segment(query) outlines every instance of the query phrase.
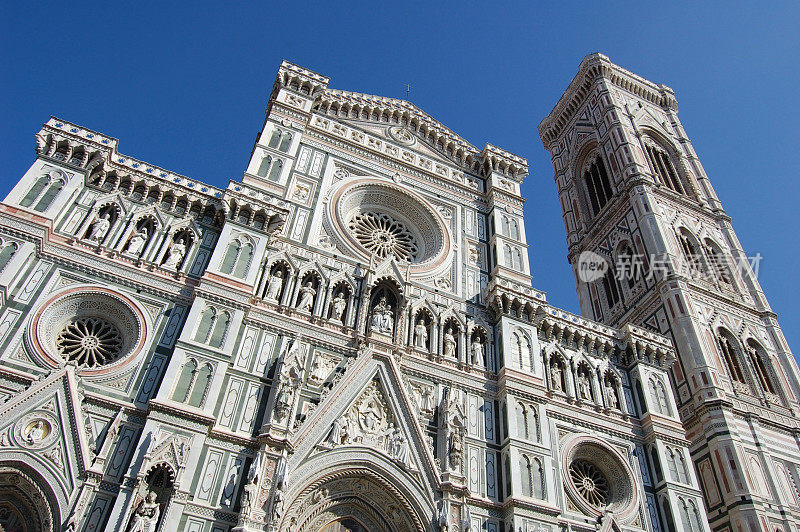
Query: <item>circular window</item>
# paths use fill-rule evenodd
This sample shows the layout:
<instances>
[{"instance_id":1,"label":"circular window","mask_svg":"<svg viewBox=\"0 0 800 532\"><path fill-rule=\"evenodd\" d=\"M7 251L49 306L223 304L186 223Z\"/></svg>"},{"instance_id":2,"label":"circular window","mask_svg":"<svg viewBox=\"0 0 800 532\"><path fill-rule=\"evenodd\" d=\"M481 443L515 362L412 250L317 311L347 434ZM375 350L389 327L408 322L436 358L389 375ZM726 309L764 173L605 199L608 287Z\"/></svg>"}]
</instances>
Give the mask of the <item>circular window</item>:
<instances>
[{"instance_id":1,"label":"circular window","mask_svg":"<svg viewBox=\"0 0 800 532\"><path fill-rule=\"evenodd\" d=\"M594 506L598 507L602 507L606 506L609 499L610 490L608 481L604 474L593 464L584 460L576 460L570 466L570 476L580 495L588 502Z\"/></svg>"},{"instance_id":2,"label":"circular window","mask_svg":"<svg viewBox=\"0 0 800 532\"><path fill-rule=\"evenodd\" d=\"M368 258L375 256L382 259L393 256L399 261L410 263L413 271L428 270L442 264L450 249L449 238L443 222L435 211L421 198L394 183L364 179L348 183L333 194L329 203L329 219L340 242L357 256Z\"/></svg>"},{"instance_id":3,"label":"circular window","mask_svg":"<svg viewBox=\"0 0 800 532\"><path fill-rule=\"evenodd\" d=\"M632 470L619 453L597 438L586 436L579 436L574 438L565 445L564 456L565 482L567 491L578 508L590 515L598 515L604 511L613 511L621 520L636 514L638 499Z\"/></svg>"},{"instance_id":4,"label":"circular window","mask_svg":"<svg viewBox=\"0 0 800 532\"><path fill-rule=\"evenodd\" d=\"M31 321L28 337L34 352L42 356L49 365L59 366L65 362L72 362L86 372L101 371L124 360L129 360L139 352L145 343L146 327L145 315L129 298L112 290L101 288L75 288L53 297L44 304Z\"/></svg>"},{"instance_id":5,"label":"circular window","mask_svg":"<svg viewBox=\"0 0 800 532\"><path fill-rule=\"evenodd\" d=\"M124 340L119 330L111 323L101 318L89 317L80 317L70 321L61 331L56 341L56 345L60 354L67 360L75 362L80 366L92 368L112 362L120 356Z\"/></svg>"},{"instance_id":6,"label":"circular window","mask_svg":"<svg viewBox=\"0 0 800 532\"><path fill-rule=\"evenodd\" d=\"M407 229L403 223L384 213L365 212L357 214L350 220L349 227L361 245L368 250L381 258L386 258L393 255L400 260L413 263L418 257L418 246L412 233Z\"/></svg>"}]
</instances>

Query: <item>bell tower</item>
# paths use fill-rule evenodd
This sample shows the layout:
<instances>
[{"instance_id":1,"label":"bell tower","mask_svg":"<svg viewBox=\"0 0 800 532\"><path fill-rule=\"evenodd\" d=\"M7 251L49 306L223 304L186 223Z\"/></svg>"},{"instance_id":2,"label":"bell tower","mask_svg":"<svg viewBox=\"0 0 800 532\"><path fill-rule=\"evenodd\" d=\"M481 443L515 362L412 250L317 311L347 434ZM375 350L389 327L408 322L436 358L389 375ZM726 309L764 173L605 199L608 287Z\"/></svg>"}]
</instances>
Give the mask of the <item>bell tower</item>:
<instances>
[{"instance_id":1,"label":"bell tower","mask_svg":"<svg viewBox=\"0 0 800 532\"><path fill-rule=\"evenodd\" d=\"M630 322L671 337L679 356L670 372L683 424L691 443L692 458L702 484L711 526L713 530L775 530L778 523L798 520L800 474L798 440L800 379L797 365L757 279L757 259L746 255L677 115L677 101L671 88L650 82L612 63L603 54L591 54L582 61L579 71L551 113L539 124L540 137L551 155L569 246L568 258L574 270L582 315L617 327ZM659 413L646 411L645 398L658 393L637 382L636 401L645 422L662 423ZM651 461L650 466L659 470L662 465Z\"/></svg>"}]
</instances>

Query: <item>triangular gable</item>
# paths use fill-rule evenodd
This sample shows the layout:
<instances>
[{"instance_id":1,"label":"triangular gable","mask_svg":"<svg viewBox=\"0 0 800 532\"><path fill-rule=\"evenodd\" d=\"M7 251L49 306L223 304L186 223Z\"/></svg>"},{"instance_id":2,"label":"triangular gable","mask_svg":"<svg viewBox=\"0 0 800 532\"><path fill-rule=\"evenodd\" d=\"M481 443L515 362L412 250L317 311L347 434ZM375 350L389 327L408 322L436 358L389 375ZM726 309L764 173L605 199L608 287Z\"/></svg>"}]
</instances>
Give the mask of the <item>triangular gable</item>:
<instances>
[{"instance_id":1,"label":"triangular gable","mask_svg":"<svg viewBox=\"0 0 800 532\"><path fill-rule=\"evenodd\" d=\"M135 214L135 221L141 220L151 214L158 222L160 226L165 226L165 221L164 216L161 211L158 207L154 205L150 205L141 210L137 211Z\"/></svg>"},{"instance_id":2,"label":"triangular gable","mask_svg":"<svg viewBox=\"0 0 800 532\"><path fill-rule=\"evenodd\" d=\"M411 400L391 356L366 351L350 367L342 380L330 391L292 439L291 443L295 450L289 464L289 468L297 468L307 461L329 451L345 449L355 453L376 451L419 484L429 489L438 489L440 481L431 448L417 419L418 409Z\"/></svg>"},{"instance_id":3,"label":"triangular gable","mask_svg":"<svg viewBox=\"0 0 800 532\"><path fill-rule=\"evenodd\" d=\"M84 421L80 419L82 410L76 375L72 366L66 366L39 382L35 382L26 390L16 395L0 406L0 458L7 453L22 454L38 470L43 469L53 476L63 491L69 495L77 486L76 480L83 476L88 467L91 454Z\"/></svg>"},{"instance_id":4,"label":"triangular gable","mask_svg":"<svg viewBox=\"0 0 800 532\"><path fill-rule=\"evenodd\" d=\"M402 289L406 284L408 280L409 270L409 265L407 264L402 268L393 257L390 257L377 264L371 264L373 272L368 277L367 284L371 285L384 279L389 279L396 283L397 287ZM377 258L373 255L372 259L373 261Z\"/></svg>"},{"instance_id":5,"label":"triangular gable","mask_svg":"<svg viewBox=\"0 0 800 532\"><path fill-rule=\"evenodd\" d=\"M665 129L658 117L654 116L647 107L643 107L634 114L633 121L637 126L650 128L656 131L666 139L672 139L673 135Z\"/></svg>"}]
</instances>

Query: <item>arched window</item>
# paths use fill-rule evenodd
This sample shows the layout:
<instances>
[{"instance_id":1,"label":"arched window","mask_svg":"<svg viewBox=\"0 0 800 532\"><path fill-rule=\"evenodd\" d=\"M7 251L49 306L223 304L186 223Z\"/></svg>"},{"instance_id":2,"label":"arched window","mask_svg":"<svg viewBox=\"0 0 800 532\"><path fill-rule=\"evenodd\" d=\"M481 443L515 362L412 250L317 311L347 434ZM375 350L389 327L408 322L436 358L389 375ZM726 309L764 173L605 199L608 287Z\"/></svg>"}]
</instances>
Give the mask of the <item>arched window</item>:
<instances>
[{"instance_id":1,"label":"arched window","mask_svg":"<svg viewBox=\"0 0 800 532\"><path fill-rule=\"evenodd\" d=\"M189 406L201 407L204 401L209 387L212 375L212 368L210 364L206 363L200 368L194 381L188 401Z\"/></svg>"},{"instance_id":2,"label":"arched window","mask_svg":"<svg viewBox=\"0 0 800 532\"><path fill-rule=\"evenodd\" d=\"M215 309L208 307L203 311L196 331L194 340L201 343L207 343L211 335L212 329L217 318Z\"/></svg>"},{"instance_id":3,"label":"arched window","mask_svg":"<svg viewBox=\"0 0 800 532\"><path fill-rule=\"evenodd\" d=\"M172 398L174 401L185 402L188 398L192 385L196 376L197 368L197 361L191 357L184 364L174 390Z\"/></svg>"},{"instance_id":4,"label":"arched window","mask_svg":"<svg viewBox=\"0 0 800 532\"><path fill-rule=\"evenodd\" d=\"M524 334L516 331L512 333L512 346L514 351L515 359L520 369L523 369L532 364L531 357L531 348L530 343Z\"/></svg>"},{"instance_id":5,"label":"arched window","mask_svg":"<svg viewBox=\"0 0 800 532\"><path fill-rule=\"evenodd\" d=\"M137 201L141 201L144 198L146 190L144 186L142 185L137 185L133 190L132 198Z\"/></svg>"},{"instance_id":6,"label":"arched window","mask_svg":"<svg viewBox=\"0 0 800 532\"><path fill-rule=\"evenodd\" d=\"M505 265L509 267L509 268L513 267L513 262L512 251L511 246L506 244L504 247L504 259Z\"/></svg>"},{"instance_id":7,"label":"arched window","mask_svg":"<svg viewBox=\"0 0 800 532\"><path fill-rule=\"evenodd\" d=\"M266 221L265 217L262 215L256 215L253 222L253 226L255 229L260 230L264 229Z\"/></svg>"},{"instance_id":8,"label":"arched window","mask_svg":"<svg viewBox=\"0 0 800 532\"><path fill-rule=\"evenodd\" d=\"M243 242L236 238L229 243L224 256L219 270L226 275L232 275L238 278L245 278L249 270L252 261L253 251L253 247L251 243L247 242Z\"/></svg>"},{"instance_id":9,"label":"arched window","mask_svg":"<svg viewBox=\"0 0 800 532\"><path fill-rule=\"evenodd\" d=\"M249 270L252 261L253 251L252 243L245 243L241 248L235 267L234 276L238 278L245 278Z\"/></svg>"},{"instance_id":10,"label":"arched window","mask_svg":"<svg viewBox=\"0 0 800 532\"><path fill-rule=\"evenodd\" d=\"M544 500L546 497L544 470L542 462L539 458L535 458L532 467L532 477L533 497L537 499Z\"/></svg>"},{"instance_id":11,"label":"arched window","mask_svg":"<svg viewBox=\"0 0 800 532\"><path fill-rule=\"evenodd\" d=\"M237 217L237 222L243 225L245 225L249 224L251 213L248 209L241 209L238 214Z\"/></svg>"},{"instance_id":12,"label":"arched window","mask_svg":"<svg viewBox=\"0 0 800 532\"><path fill-rule=\"evenodd\" d=\"M634 288L640 274L640 269L638 264L634 262L635 256L630 246L626 241L619 246L616 258L616 269L618 276L625 280L629 290Z\"/></svg>"},{"instance_id":13,"label":"arched window","mask_svg":"<svg viewBox=\"0 0 800 532\"><path fill-rule=\"evenodd\" d=\"M291 143L292 139L292 135L288 132L283 134L280 145L279 150L285 152L289 150Z\"/></svg>"},{"instance_id":14,"label":"arched window","mask_svg":"<svg viewBox=\"0 0 800 532\"><path fill-rule=\"evenodd\" d=\"M652 466L654 471L657 483L664 480L663 473L658 453L656 448L653 444L649 449Z\"/></svg>"},{"instance_id":15,"label":"arched window","mask_svg":"<svg viewBox=\"0 0 800 532\"><path fill-rule=\"evenodd\" d=\"M49 175L44 175L39 178L29 190L25 197L20 201L20 205L24 207L30 207L42 193L47 185L50 183L51 179Z\"/></svg>"},{"instance_id":16,"label":"arched window","mask_svg":"<svg viewBox=\"0 0 800 532\"><path fill-rule=\"evenodd\" d=\"M599 155L586 167L583 177L585 184L587 193L592 210L594 216L606 205L613 195L611 184L609 177L602 159Z\"/></svg>"},{"instance_id":17,"label":"arched window","mask_svg":"<svg viewBox=\"0 0 800 532\"><path fill-rule=\"evenodd\" d=\"M729 264L728 256L721 251L710 239L705 239L705 247L706 255L712 271L715 275L717 280L726 284L731 284L731 277L729 273Z\"/></svg>"},{"instance_id":18,"label":"arched window","mask_svg":"<svg viewBox=\"0 0 800 532\"><path fill-rule=\"evenodd\" d=\"M676 532L676 529L671 510L671 506L667 497L663 497L661 500L662 510L663 508L663 514L665 518L665 527L667 532Z\"/></svg>"},{"instance_id":19,"label":"arched window","mask_svg":"<svg viewBox=\"0 0 800 532\"><path fill-rule=\"evenodd\" d=\"M239 255L241 244L238 240L234 240L229 243L219 271L225 274L231 274L236 264L237 259Z\"/></svg>"},{"instance_id":20,"label":"arched window","mask_svg":"<svg viewBox=\"0 0 800 532\"><path fill-rule=\"evenodd\" d=\"M620 302L621 299L619 287L615 271L613 265L609 265L608 269L602 278L602 282L606 297L608 308L611 309Z\"/></svg>"},{"instance_id":21,"label":"arched window","mask_svg":"<svg viewBox=\"0 0 800 532\"><path fill-rule=\"evenodd\" d=\"M523 268L521 251L517 248L513 248L512 255L513 260L512 263L512 267L516 270L521 271Z\"/></svg>"},{"instance_id":22,"label":"arched window","mask_svg":"<svg viewBox=\"0 0 800 532\"><path fill-rule=\"evenodd\" d=\"M685 194L685 190L677 172L667 151L651 142L645 143L645 149L649 163L657 183L664 185L671 190L680 194Z\"/></svg>"},{"instance_id":23,"label":"arched window","mask_svg":"<svg viewBox=\"0 0 800 532\"><path fill-rule=\"evenodd\" d=\"M666 446L666 455L668 467L669 472L671 480L680 482L680 479L674 451L670 448Z\"/></svg>"},{"instance_id":24,"label":"arched window","mask_svg":"<svg viewBox=\"0 0 800 532\"><path fill-rule=\"evenodd\" d=\"M675 456L676 466L678 474L678 481L688 485L689 479L689 474L687 464L684 455L680 449L676 448L675 451Z\"/></svg>"},{"instance_id":25,"label":"arched window","mask_svg":"<svg viewBox=\"0 0 800 532\"><path fill-rule=\"evenodd\" d=\"M538 412L535 406L531 406L526 413L526 437L531 440L537 441L541 441L541 431L539 421Z\"/></svg>"},{"instance_id":26,"label":"arched window","mask_svg":"<svg viewBox=\"0 0 800 532\"><path fill-rule=\"evenodd\" d=\"M278 181L280 178L283 165L283 161L277 158L274 163L271 167L269 174L268 179L272 181Z\"/></svg>"},{"instance_id":27,"label":"arched window","mask_svg":"<svg viewBox=\"0 0 800 532\"><path fill-rule=\"evenodd\" d=\"M209 342L210 347L221 348L225 339L227 332L230 319L230 315L226 311L217 316Z\"/></svg>"},{"instance_id":28,"label":"arched window","mask_svg":"<svg viewBox=\"0 0 800 532\"><path fill-rule=\"evenodd\" d=\"M654 410L659 414L670 415L670 410L665 387L661 380L654 377L649 380L649 386L651 398L651 404Z\"/></svg>"},{"instance_id":29,"label":"arched window","mask_svg":"<svg viewBox=\"0 0 800 532\"><path fill-rule=\"evenodd\" d=\"M647 405L644 394L643 389L641 382L636 378L634 382L634 387L636 391L640 408L641 415L647 414Z\"/></svg>"},{"instance_id":30,"label":"arched window","mask_svg":"<svg viewBox=\"0 0 800 532\"><path fill-rule=\"evenodd\" d=\"M269 155L262 157L262 158L257 171L257 175L261 177L266 177L268 173L272 163L272 157Z\"/></svg>"},{"instance_id":31,"label":"arched window","mask_svg":"<svg viewBox=\"0 0 800 532\"><path fill-rule=\"evenodd\" d=\"M51 183L34 208L37 212L43 212L47 210L63 188L65 183L62 179L58 179Z\"/></svg>"},{"instance_id":32,"label":"arched window","mask_svg":"<svg viewBox=\"0 0 800 532\"><path fill-rule=\"evenodd\" d=\"M520 238L520 234L519 225L517 220L512 218L509 223L510 223L510 236L513 238L518 240Z\"/></svg>"},{"instance_id":33,"label":"arched window","mask_svg":"<svg viewBox=\"0 0 800 532\"><path fill-rule=\"evenodd\" d=\"M703 272L703 261L700 249L696 244L693 236L686 230L682 228L678 234L678 238L690 275L693 274L695 275Z\"/></svg>"},{"instance_id":34,"label":"arched window","mask_svg":"<svg viewBox=\"0 0 800 532\"><path fill-rule=\"evenodd\" d=\"M0 240L0 272L1 274L10 262L16 252L18 248L16 243L2 243Z\"/></svg>"},{"instance_id":35,"label":"arched window","mask_svg":"<svg viewBox=\"0 0 800 532\"><path fill-rule=\"evenodd\" d=\"M269 147L277 149L280 144L281 139L282 135L282 131L279 129L275 129L273 132L269 142Z\"/></svg>"},{"instance_id":36,"label":"arched window","mask_svg":"<svg viewBox=\"0 0 800 532\"><path fill-rule=\"evenodd\" d=\"M702 519L697 505L694 500L689 500L688 507L688 511L693 531L701 532L704 530L702 524Z\"/></svg>"},{"instance_id":37,"label":"arched window","mask_svg":"<svg viewBox=\"0 0 800 532\"><path fill-rule=\"evenodd\" d=\"M747 343L747 349L748 357L753 368L763 389L770 393L775 394L776 390L769 371L768 366L765 362L767 354L764 351L754 340L750 339ZM2 254L0 254L0 272L2 269Z\"/></svg>"},{"instance_id":38,"label":"arched window","mask_svg":"<svg viewBox=\"0 0 800 532\"><path fill-rule=\"evenodd\" d=\"M176 204L175 209L175 214L179 216L181 216L185 214L187 210L188 206L188 201L184 199L180 199Z\"/></svg>"},{"instance_id":39,"label":"arched window","mask_svg":"<svg viewBox=\"0 0 800 532\"><path fill-rule=\"evenodd\" d=\"M730 378L736 381L744 384L746 381L740 365L738 350L735 346L735 342L725 331L719 330L717 337L717 343L728 371Z\"/></svg>"},{"instance_id":40,"label":"arched window","mask_svg":"<svg viewBox=\"0 0 800 532\"><path fill-rule=\"evenodd\" d=\"M517 421L517 435L521 438L528 439L527 428L527 417L524 406L520 404L516 405Z\"/></svg>"},{"instance_id":41,"label":"arched window","mask_svg":"<svg viewBox=\"0 0 800 532\"><path fill-rule=\"evenodd\" d=\"M58 145L56 150L53 156L54 158L59 160L66 161L68 155L70 150L69 143L63 142Z\"/></svg>"},{"instance_id":42,"label":"arched window","mask_svg":"<svg viewBox=\"0 0 800 532\"><path fill-rule=\"evenodd\" d=\"M530 461L527 456L522 455L520 459L520 463L521 487L523 496L532 497L532 466Z\"/></svg>"}]
</instances>

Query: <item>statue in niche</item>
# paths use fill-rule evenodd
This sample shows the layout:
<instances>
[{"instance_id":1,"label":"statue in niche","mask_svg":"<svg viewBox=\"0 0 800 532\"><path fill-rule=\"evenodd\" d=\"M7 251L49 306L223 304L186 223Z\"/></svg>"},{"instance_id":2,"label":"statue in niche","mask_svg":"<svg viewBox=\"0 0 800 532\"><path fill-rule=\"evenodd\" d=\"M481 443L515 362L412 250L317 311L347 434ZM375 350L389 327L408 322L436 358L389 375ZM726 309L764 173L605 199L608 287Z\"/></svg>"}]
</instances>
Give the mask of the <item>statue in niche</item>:
<instances>
[{"instance_id":1,"label":"statue in niche","mask_svg":"<svg viewBox=\"0 0 800 532\"><path fill-rule=\"evenodd\" d=\"M312 366L311 379L318 382L323 382L327 377L332 369L333 363L330 359L320 354L315 359Z\"/></svg>"},{"instance_id":2,"label":"statue in niche","mask_svg":"<svg viewBox=\"0 0 800 532\"><path fill-rule=\"evenodd\" d=\"M339 291L337 295L334 299L332 303L333 315L333 319L338 322L343 323L343 316L347 303L347 302L342 291Z\"/></svg>"},{"instance_id":3,"label":"statue in niche","mask_svg":"<svg viewBox=\"0 0 800 532\"><path fill-rule=\"evenodd\" d=\"M145 244L148 238L148 232L146 227L142 227L139 231L132 236L128 244L127 253L131 255L138 256L142 253Z\"/></svg>"},{"instance_id":4,"label":"statue in niche","mask_svg":"<svg viewBox=\"0 0 800 532\"><path fill-rule=\"evenodd\" d=\"M480 337L476 336L472 342L471 351L471 365L482 368L486 367L485 360L484 351L484 347Z\"/></svg>"},{"instance_id":5,"label":"statue in niche","mask_svg":"<svg viewBox=\"0 0 800 532\"><path fill-rule=\"evenodd\" d=\"M329 433L324 442L333 445L338 445L342 443L343 428L343 424L340 418L335 418L333 422Z\"/></svg>"},{"instance_id":6,"label":"statue in niche","mask_svg":"<svg viewBox=\"0 0 800 532\"><path fill-rule=\"evenodd\" d=\"M455 428L450 431L448 442L448 456L451 469L458 469L462 463L463 443L460 429Z\"/></svg>"},{"instance_id":7,"label":"statue in niche","mask_svg":"<svg viewBox=\"0 0 800 532\"><path fill-rule=\"evenodd\" d=\"M606 396L607 406L612 409L619 409L619 403L614 385L612 381L606 381Z\"/></svg>"},{"instance_id":8,"label":"statue in niche","mask_svg":"<svg viewBox=\"0 0 800 532\"><path fill-rule=\"evenodd\" d=\"M562 380L563 372L560 365L556 362L551 364L551 382L553 390L561 392L565 390L563 390Z\"/></svg>"},{"instance_id":9,"label":"statue in niche","mask_svg":"<svg viewBox=\"0 0 800 532\"><path fill-rule=\"evenodd\" d=\"M417 323L414 330L415 334L415 341L414 343L415 347L423 350L427 349L428 332L427 327L425 323L423 318L420 318Z\"/></svg>"},{"instance_id":10,"label":"statue in niche","mask_svg":"<svg viewBox=\"0 0 800 532\"><path fill-rule=\"evenodd\" d=\"M163 263L165 268L177 271L186 253L186 247L183 238L180 238L171 246L167 260Z\"/></svg>"},{"instance_id":11,"label":"statue in niche","mask_svg":"<svg viewBox=\"0 0 800 532\"><path fill-rule=\"evenodd\" d=\"M160 515L160 506L156 501L156 493L150 490L135 512L128 532L154 532Z\"/></svg>"},{"instance_id":12,"label":"statue in niche","mask_svg":"<svg viewBox=\"0 0 800 532\"><path fill-rule=\"evenodd\" d=\"M445 333L444 338L444 356L451 358L456 358L456 340L454 334L453 336L452 328L448 327Z\"/></svg>"},{"instance_id":13,"label":"statue in niche","mask_svg":"<svg viewBox=\"0 0 800 532\"><path fill-rule=\"evenodd\" d=\"M300 341L298 337L293 343L292 347L286 355L281 370L279 380L280 379L275 411L278 421L281 422L288 416L294 402L295 393L302 381L302 362L298 360L299 346Z\"/></svg>"},{"instance_id":14,"label":"statue in niche","mask_svg":"<svg viewBox=\"0 0 800 532\"><path fill-rule=\"evenodd\" d=\"M391 334L393 329L394 315L391 307L387 302L386 296L384 296L380 298L378 303L373 310L373 316L372 325L375 330L382 333Z\"/></svg>"},{"instance_id":15,"label":"statue in niche","mask_svg":"<svg viewBox=\"0 0 800 532\"><path fill-rule=\"evenodd\" d=\"M100 243L106 235L109 230L111 225L109 213L106 211L91 225L88 236L89 241Z\"/></svg>"},{"instance_id":16,"label":"statue in niche","mask_svg":"<svg viewBox=\"0 0 800 532\"><path fill-rule=\"evenodd\" d=\"M421 395L421 404L420 406L423 411L429 412L433 411L434 405L434 399L433 388L430 386L423 386L420 393Z\"/></svg>"},{"instance_id":17,"label":"statue in niche","mask_svg":"<svg viewBox=\"0 0 800 532\"><path fill-rule=\"evenodd\" d=\"M278 268L270 277L266 298L267 300L272 302L279 303L279 299L283 285L283 272Z\"/></svg>"},{"instance_id":18,"label":"statue in niche","mask_svg":"<svg viewBox=\"0 0 800 532\"><path fill-rule=\"evenodd\" d=\"M591 400L591 387L590 383L589 378L585 371L580 371L578 381L579 392L580 398L586 400Z\"/></svg>"},{"instance_id":19,"label":"statue in niche","mask_svg":"<svg viewBox=\"0 0 800 532\"><path fill-rule=\"evenodd\" d=\"M446 500L442 500L440 511L438 517L437 522L440 532L449 532L449 502Z\"/></svg>"},{"instance_id":20,"label":"statue in niche","mask_svg":"<svg viewBox=\"0 0 800 532\"><path fill-rule=\"evenodd\" d=\"M310 314L313 308L314 298L316 294L316 290L313 288L312 281L308 280L304 286L300 288L300 300L298 306L298 310Z\"/></svg>"}]
</instances>

